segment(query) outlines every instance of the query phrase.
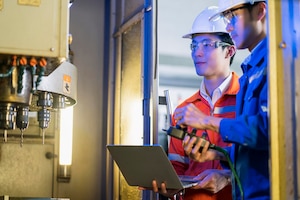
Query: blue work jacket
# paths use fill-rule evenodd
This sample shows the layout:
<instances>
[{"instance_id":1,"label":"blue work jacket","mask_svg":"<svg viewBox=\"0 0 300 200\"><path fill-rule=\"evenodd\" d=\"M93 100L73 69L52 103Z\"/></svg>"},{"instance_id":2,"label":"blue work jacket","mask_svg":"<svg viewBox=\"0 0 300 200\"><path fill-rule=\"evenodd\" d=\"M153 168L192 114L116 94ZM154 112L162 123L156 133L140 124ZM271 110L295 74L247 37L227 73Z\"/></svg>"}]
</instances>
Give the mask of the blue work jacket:
<instances>
[{"instance_id":1,"label":"blue work jacket","mask_svg":"<svg viewBox=\"0 0 300 200\"><path fill-rule=\"evenodd\" d=\"M252 52L242 65L243 73L239 80L240 84L240 90L237 95L236 114L236 119L223 119L220 124L220 133L224 141L234 143L231 147L227 149L241 183L244 195L243 194L244 200L269 200L270 198L269 160L269 149L268 114L268 83L267 79L268 63L267 40L265 37ZM235 179L232 177L233 193L233 198L239 200L241 199L240 191Z\"/></svg>"}]
</instances>

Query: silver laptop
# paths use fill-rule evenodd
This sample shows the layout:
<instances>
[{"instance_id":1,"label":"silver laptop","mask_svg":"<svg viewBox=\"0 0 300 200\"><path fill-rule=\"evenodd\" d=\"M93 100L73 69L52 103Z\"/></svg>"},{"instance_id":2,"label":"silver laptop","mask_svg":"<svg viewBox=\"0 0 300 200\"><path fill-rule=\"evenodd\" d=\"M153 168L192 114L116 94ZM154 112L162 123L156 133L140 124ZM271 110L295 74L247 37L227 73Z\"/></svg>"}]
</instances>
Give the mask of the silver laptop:
<instances>
[{"instance_id":1,"label":"silver laptop","mask_svg":"<svg viewBox=\"0 0 300 200\"><path fill-rule=\"evenodd\" d=\"M128 184L128 185L133 186L140 186L146 188L152 188L152 181L155 179L160 187L162 182L166 183L167 188L170 189L180 190L186 188L191 187L198 184L194 182L185 178L182 182L179 177L176 173L163 148L159 145L107 145L107 149L108 149L113 159L116 163Z\"/></svg>"}]
</instances>

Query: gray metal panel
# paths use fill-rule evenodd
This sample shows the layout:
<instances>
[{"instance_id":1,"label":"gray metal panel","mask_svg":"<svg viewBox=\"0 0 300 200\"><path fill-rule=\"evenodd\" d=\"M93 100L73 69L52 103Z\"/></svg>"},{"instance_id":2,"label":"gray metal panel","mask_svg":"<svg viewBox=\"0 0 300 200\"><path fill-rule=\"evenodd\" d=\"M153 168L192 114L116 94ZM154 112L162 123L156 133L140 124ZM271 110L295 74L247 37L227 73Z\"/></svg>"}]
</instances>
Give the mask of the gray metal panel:
<instances>
[{"instance_id":1,"label":"gray metal panel","mask_svg":"<svg viewBox=\"0 0 300 200\"><path fill-rule=\"evenodd\" d=\"M0 194L18 197L52 197L53 166L54 168L53 159L47 159L45 155L48 152L54 153L54 146L49 144L25 144L21 148L19 143L6 143L4 144L0 144Z\"/></svg>"},{"instance_id":2,"label":"gray metal panel","mask_svg":"<svg viewBox=\"0 0 300 200\"><path fill-rule=\"evenodd\" d=\"M124 18L125 20L131 18L133 15L141 10L142 10L144 3L144 1L140 0L123 0L125 1L124 6Z\"/></svg>"}]
</instances>

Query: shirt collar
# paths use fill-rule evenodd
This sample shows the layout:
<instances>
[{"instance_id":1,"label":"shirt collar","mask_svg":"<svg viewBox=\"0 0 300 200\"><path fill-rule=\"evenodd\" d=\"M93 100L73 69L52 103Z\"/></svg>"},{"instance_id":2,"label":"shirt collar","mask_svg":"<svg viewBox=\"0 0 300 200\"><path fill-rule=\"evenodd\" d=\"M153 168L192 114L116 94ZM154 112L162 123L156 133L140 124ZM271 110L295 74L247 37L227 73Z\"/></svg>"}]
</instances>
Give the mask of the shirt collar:
<instances>
[{"instance_id":1,"label":"shirt collar","mask_svg":"<svg viewBox=\"0 0 300 200\"><path fill-rule=\"evenodd\" d=\"M201 82L200 89L200 94L204 99L208 101L211 107L213 108L213 107L216 102L228 88L230 84L232 77L232 73L229 73L229 75L213 92L212 97L209 96L206 91L204 81Z\"/></svg>"}]
</instances>

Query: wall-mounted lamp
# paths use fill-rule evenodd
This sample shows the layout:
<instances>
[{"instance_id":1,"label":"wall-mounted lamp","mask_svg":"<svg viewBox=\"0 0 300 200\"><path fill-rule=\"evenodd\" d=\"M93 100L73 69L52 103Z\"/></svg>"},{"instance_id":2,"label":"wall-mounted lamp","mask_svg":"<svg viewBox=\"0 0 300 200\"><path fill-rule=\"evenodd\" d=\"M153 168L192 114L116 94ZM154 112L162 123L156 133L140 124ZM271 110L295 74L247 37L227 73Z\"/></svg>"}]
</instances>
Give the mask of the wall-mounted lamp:
<instances>
[{"instance_id":1,"label":"wall-mounted lamp","mask_svg":"<svg viewBox=\"0 0 300 200\"><path fill-rule=\"evenodd\" d=\"M69 182L71 177L72 152L73 131L73 107L71 106L60 110L60 126L59 147L59 162L58 177L58 181L61 182Z\"/></svg>"}]
</instances>

